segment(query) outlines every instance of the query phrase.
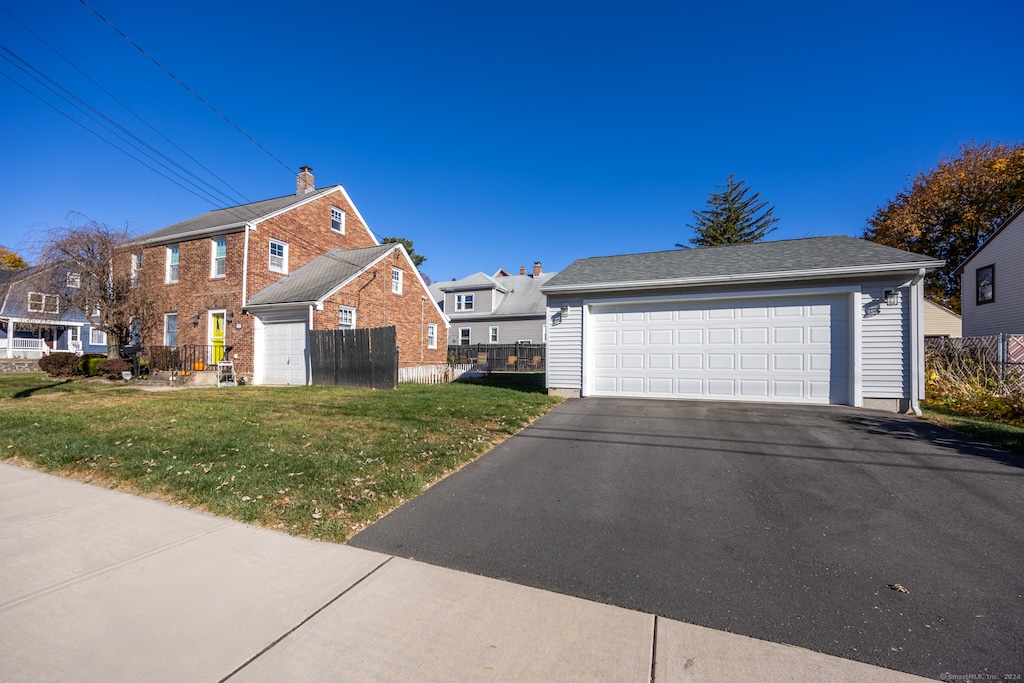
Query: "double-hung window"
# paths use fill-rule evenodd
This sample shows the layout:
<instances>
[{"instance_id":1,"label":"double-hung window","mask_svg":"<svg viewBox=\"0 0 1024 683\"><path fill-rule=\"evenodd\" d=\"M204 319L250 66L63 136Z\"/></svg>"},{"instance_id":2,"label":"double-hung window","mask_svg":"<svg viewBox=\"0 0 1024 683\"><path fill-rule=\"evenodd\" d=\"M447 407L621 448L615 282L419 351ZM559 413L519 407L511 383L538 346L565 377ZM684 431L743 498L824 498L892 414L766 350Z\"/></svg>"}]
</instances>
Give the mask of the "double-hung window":
<instances>
[{"instance_id":1,"label":"double-hung window","mask_svg":"<svg viewBox=\"0 0 1024 683\"><path fill-rule=\"evenodd\" d=\"M94 327L90 328L89 341L90 345L99 346L107 346L107 337L106 333Z\"/></svg>"},{"instance_id":2,"label":"double-hung window","mask_svg":"<svg viewBox=\"0 0 1024 683\"><path fill-rule=\"evenodd\" d=\"M81 289L81 277L80 273L74 272L70 272L66 274L66 287L73 289Z\"/></svg>"},{"instance_id":3,"label":"double-hung window","mask_svg":"<svg viewBox=\"0 0 1024 683\"><path fill-rule=\"evenodd\" d=\"M345 330L348 329L355 329L356 325L356 309L345 306L339 306L339 329Z\"/></svg>"},{"instance_id":4,"label":"double-hung window","mask_svg":"<svg viewBox=\"0 0 1024 683\"><path fill-rule=\"evenodd\" d=\"M392 292L396 294L402 294L402 287L403 271L396 267L392 267Z\"/></svg>"},{"instance_id":5,"label":"double-hung window","mask_svg":"<svg viewBox=\"0 0 1024 683\"><path fill-rule=\"evenodd\" d=\"M130 282L133 287L138 285L142 264L142 252L136 252L131 254L131 259Z\"/></svg>"},{"instance_id":6,"label":"double-hung window","mask_svg":"<svg viewBox=\"0 0 1024 683\"><path fill-rule=\"evenodd\" d=\"M177 346L178 313L169 313L164 315L164 346Z\"/></svg>"},{"instance_id":7,"label":"double-hung window","mask_svg":"<svg viewBox=\"0 0 1024 683\"><path fill-rule=\"evenodd\" d=\"M467 346L471 344L471 328L460 328L460 345L467 345Z\"/></svg>"},{"instance_id":8,"label":"double-hung window","mask_svg":"<svg viewBox=\"0 0 1024 683\"><path fill-rule=\"evenodd\" d=\"M456 295L456 311L470 311L474 310L474 294Z\"/></svg>"},{"instance_id":9,"label":"double-hung window","mask_svg":"<svg viewBox=\"0 0 1024 683\"><path fill-rule=\"evenodd\" d=\"M30 292L28 298L28 311L36 313L59 314L59 299L58 295Z\"/></svg>"},{"instance_id":10,"label":"double-hung window","mask_svg":"<svg viewBox=\"0 0 1024 683\"><path fill-rule=\"evenodd\" d=\"M177 283L179 278L179 245L167 246L167 256L166 283Z\"/></svg>"},{"instance_id":11,"label":"double-hung window","mask_svg":"<svg viewBox=\"0 0 1024 683\"><path fill-rule=\"evenodd\" d=\"M284 273L288 272L287 260L288 244L278 240L271 239L269 245L269 269L274 272Z\"/></svg>"},{"instance_id":12,"label":"double-hung window","mask_svg":"<svg viewBox=\"0 0 1024 683\"><path fill-rule=\"evenodd\" d=\"M489 329L489 342L493 344L498 343L498 338L499 328L496 326L491 326Z\"/></svg>"},{"instance_id":13,"label":"double-hung window","mask_svg":"<svg viewBox=\"0 0 1024 683\"><path fill-rule=\"evenodd\" d=\"M212 260L211 277L218 278L226 276L226 236L212 238Z\"/></svg>"},{"instance_id":14,"label":"double-hung window","mask_svg":"<svg viewBox=\"0 0 1024 683\"><path fill-rule=\"evenodd\" d=\"M427 344L429 349L437 349L437 323L427 323Z\"/></svg>"},{"instance_id":15,"label":"double-hung window","mask_svg":"<svg viewBox=\"0 0 1024 683\"><path fill-rule=\"evenodd\" d=\"M341 209L337 207L331 207L331 229L336 232L343 234L345 233L345 212Z\"/></svg>"}]
</instances>

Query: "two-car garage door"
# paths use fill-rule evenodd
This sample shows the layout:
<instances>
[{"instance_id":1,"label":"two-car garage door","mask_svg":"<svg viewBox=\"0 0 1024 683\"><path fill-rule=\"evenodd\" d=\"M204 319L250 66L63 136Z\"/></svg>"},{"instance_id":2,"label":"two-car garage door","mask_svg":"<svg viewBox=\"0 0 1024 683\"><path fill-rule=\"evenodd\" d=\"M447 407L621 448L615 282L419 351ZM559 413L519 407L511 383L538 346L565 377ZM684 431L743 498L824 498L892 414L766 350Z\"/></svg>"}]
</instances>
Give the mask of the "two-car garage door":
<instances>
[{"instance_id":1,"label":"two-car garage door","mask_svg":"<svg viewBox=\"0 0 1024 683\"><path fill-rule=\"evenodd\" d=\"M735 299L691 302L592 305L587 323L585 383L587 395L709 399L807 403L850 403L850 326L847 297L836 295L805 298Z\"/></svg>"}]
</instances>

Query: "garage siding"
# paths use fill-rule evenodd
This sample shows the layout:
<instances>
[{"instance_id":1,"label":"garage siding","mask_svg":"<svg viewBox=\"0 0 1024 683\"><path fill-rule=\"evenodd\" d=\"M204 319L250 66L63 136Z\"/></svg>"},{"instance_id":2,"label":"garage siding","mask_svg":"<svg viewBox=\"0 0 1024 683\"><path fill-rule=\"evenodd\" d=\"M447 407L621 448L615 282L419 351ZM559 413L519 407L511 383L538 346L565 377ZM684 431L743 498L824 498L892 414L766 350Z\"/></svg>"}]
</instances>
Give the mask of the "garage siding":
<instances>
[{"instance_id":1,"label":"garage siding","mask_svg":"<svg viewBox=\"0 0 1024 683\"><path fill-rule=\"evenodd\" d=\"M583 332L582 328L583 310L582 298L548 297L547 319L548 333L546 368L548 388L554 388L576 390L582 389L582 377L583 353L582 346ZM568 305L568 311L564 315L559 311L562 305Z\"/></svg>"},{"instance_id":2,"label":"garage siding","mask_svg":"<svg viewBox=\"0 0 1024 683\"><path fill-rule=\"evenodd\" d=\"M862 291L862 393L865 398L904 398L910 395L909 377L910 361L907 356L909 345L909 288L899 288L899 283L865 285ZM884 300L885 289L894 289L899 292L900 301L898 306L887 305Z\"/></svg>"}]
</instances>

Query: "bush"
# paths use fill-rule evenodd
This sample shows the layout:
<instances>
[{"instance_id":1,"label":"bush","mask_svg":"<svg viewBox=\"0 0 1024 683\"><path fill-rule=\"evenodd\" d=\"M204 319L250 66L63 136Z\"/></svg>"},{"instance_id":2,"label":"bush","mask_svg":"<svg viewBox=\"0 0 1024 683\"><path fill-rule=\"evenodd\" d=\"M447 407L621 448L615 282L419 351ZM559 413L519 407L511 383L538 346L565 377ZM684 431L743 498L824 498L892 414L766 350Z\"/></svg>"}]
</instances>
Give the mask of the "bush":
<instances>
[{"instance_id":1,"label":"bush","mask_svg":"<svg viewBox=\"0 0 1024 683\"><path fill-rule=\"evenodd\" d=\"M120 358L101 360L97 365L97 369L109 377L120 378L122 372L132 370L132 365L127 360Z\"/></svg>"},{"instance_id":2,"label":"bush","mask_svg":"<svg viewBox=\"0 0 1024 683\"><path fill-rule=\"evenodd\" d=\"M104 373L98 368L98 364L107 358L104 354L94 353L82 355L79 365L79 373L88 376L99 376Z\"/></svg>"},{"instance_id":3,"label":"bush","mask_svg":"<svg viewBox=\"0 0 1024 683\"><path fill-rule=\"evenodd\" d=\"M42 357L39 361L39 367L43 371L54 377L63 377L72 376L79 373L79 364L81 359L76 355L72 353L64 353L58 352Z\"/></svg>"}]
</instances>

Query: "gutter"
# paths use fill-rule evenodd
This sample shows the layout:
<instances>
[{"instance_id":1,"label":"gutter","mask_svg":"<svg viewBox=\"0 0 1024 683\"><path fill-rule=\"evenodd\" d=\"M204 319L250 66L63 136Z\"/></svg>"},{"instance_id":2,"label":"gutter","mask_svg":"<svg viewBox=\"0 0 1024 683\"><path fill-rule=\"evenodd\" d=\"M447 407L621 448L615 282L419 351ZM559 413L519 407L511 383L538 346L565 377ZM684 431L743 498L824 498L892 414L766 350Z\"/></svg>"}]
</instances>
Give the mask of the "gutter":
<instances>
[{"instance_id":1,"label":"gutter","mask_svg":"<svg viewBox=\"0 0 1024 683\"><path fill-rule=\"evenodd\" d=\"M626 289L656 289L727 284L760 283L758 282L816 279L831 279L845 276L871 274L884 275L896 272L918 270L941 267L945 261L931 261L900 264L892 264L888 266L873 265L839 269L822 269L713 276L709 277L677 278L658 280L611 282L573 285L550 285L541 287L540 291L545 294L580 293L621 290Z\"/></svg>"},{"instance_id":2,"label":"gutter","mask_svg":"<svg viewBox=\"0 0 1024 683\"><path fill-rule=\"evenodd\" d=\"M924 347L923 324L923 293L921 284L925 276L926 269L922 266L910 283L911 302L910 311L911 366L913 370L911 380L911 396L910 407L916 416L921 417L920 401L924 396Z\"/></svg>"}]
</instances>

